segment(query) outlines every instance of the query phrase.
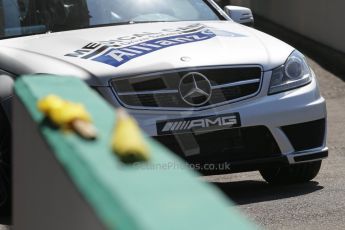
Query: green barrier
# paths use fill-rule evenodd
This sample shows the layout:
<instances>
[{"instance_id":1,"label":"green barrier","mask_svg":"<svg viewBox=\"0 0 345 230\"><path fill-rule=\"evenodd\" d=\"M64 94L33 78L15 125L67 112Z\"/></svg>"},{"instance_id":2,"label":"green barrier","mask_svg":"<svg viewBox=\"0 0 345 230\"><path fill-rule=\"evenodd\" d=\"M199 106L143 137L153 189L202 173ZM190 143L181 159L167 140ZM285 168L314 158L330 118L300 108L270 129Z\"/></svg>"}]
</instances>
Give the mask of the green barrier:
<instances>
[{"instance_id":1,"label":"green barrier","mask_svg":"<svg viewBox=\"0 0 345 230\"><path fill-rule=\"evenodd\" d=\"M20 109L20 105L27 111L29 116L38 132L52 153L44 153L43 157L52 154L65 173L105 229L142 230L159 230L194 229L203 230L218 229L257 229L247 221L232 207L232 203L227 200L222 193L212 186L200 180L197 173L185 168L172 167L163 169L166 164L184 165L184 163L172 153L148 137L146 139L151 150L151 158L149 162L136 165L123 165L111 151L110 140L116 119L115 110L102 99L97 93L93 91L83 82L78 79L52 76L26 76L19 79L15 85L15 107L14 112L15 122L22 123L27 121ZM43 116L37 109L37 101L48 94L55 94L65 99L84 104L92 116L100 135L96 141L87 141L72 133L64 133L51 126L45 121ZM30 135L24 133L20 126L26 126L26 124L15 125L14 137L18 136L23 140L14 141L15 145L21 145L15 152L14 163L19 162L20 167L25 167L25 163L21 162L21 155L30 159L27 154L35 155L38 150L33 150L35 154L30 152L22 153L23 149L30 148ZM21 202L14 201L16 210L20 211L23 200L28 199L21 197L26 185L20 184L15 192L20 198ZM37 210L31 206L31 212L40 212L44 220L45 210ZM155 166L162 170L152 170ZM67 226L63 229L73 229ZM67 205L66 212L70 209ZM45 161L39 164L47 164ZM31 181L27 181L28 187ZM64 198L60 197L62 203ZM47 165L47 169L51 168ZM48 184L44 186L52 186Z\"/></svg>"}]
</instances>

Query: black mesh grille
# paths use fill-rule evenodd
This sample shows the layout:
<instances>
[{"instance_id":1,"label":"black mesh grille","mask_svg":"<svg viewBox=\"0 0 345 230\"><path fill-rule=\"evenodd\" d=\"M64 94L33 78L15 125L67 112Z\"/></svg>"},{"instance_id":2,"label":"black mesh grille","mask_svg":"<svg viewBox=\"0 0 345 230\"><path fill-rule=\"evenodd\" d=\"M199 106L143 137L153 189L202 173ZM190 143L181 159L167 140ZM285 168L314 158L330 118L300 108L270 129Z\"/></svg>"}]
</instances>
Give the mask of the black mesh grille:
<instances>
[{"instance_id":1,"label":"black mesh grille","mask_svg":"<svg viewBox=\"0 0 345 230\"><path fill-rule=\"evenodd\" d=\"M300 151L312 149L317 148L322 146L324 142L326 126L326 122L325 118L320 120L287 126L282 127L282 128L284 132L288 137L291 143L296 151Z\"/></svg>"},{"instance_id":2,"label":"black mesh grille","mask_svg":"<svg viewBox=\"0 0 345 230\"><path fill-rule=\"evenodd\" d=\"M277 144L269 130L264 126L256 126L258 127L253 127L229 129L197 134L193 133L158 136L154 138L162 143L175 153L191 163L206 163L232 162L257 159L275 156L279 156L281 152Z\"/></svg>"},{"instance_id":3,"label":"black mesh grille","mask_svg":"<svg viewBox=\"0 0 345 230\"><path fill-rule=\"evenodd\" d=\"M141 95L130 95L123 97L122 98L123 102L128 105L134 106L155 107L174 107L176 104L181 103L181 99L179 95L177 94L145 94Z\"/></svg>"},{"instance_id":4,"label":"black mesh grille","mask_svg":"<svg viewBox=\"0 0 345 230\"><path fill-rule=\"evenodd\" d=\"M259 87L259 83L252 83L254 84L249 84L241 86L229 87L223 88L221 89L213 90L212 95L210 102L213 103L219 103L224 101L235 100L235 99L244 97L248 95L254 94L258 89Z\"/></svg>"}]
</instances>

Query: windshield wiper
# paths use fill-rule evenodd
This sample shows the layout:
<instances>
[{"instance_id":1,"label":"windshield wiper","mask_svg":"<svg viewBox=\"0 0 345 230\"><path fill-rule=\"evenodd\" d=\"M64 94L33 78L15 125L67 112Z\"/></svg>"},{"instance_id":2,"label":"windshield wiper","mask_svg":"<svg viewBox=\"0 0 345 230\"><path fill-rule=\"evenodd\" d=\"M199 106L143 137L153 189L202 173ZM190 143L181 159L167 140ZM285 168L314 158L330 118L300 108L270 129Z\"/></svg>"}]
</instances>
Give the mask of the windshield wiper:
<instances>
[{"instance_id":1,"label":"windshield wiper","mask_svg":"<svg viewBox=\"0 0 345 230\"><path fill-rule=\"evenodd\" d=\"M163 21L128 21L122 22L110 23L104 24L92 25L79 28L80 29L92 28L105 27L113 26L126 25L136 24L147 23L151 23L168 22L175 22L173 21L165 21L161 20ZM77 27L76 29L78 29Z\"/></svg>"},{"instance_id":2,"label":"windshield wiper","mask_svg":"<svg viewBox=\"0 0 345 230\"><path fill-rule=\"evenodd\" d=\"M169 22L176 22L177 20L176 21L172 21L160 20L152 20L148 21L130 21L129 24L133 24L148 23L154 23Z\"/></svg>"}]
</instances>

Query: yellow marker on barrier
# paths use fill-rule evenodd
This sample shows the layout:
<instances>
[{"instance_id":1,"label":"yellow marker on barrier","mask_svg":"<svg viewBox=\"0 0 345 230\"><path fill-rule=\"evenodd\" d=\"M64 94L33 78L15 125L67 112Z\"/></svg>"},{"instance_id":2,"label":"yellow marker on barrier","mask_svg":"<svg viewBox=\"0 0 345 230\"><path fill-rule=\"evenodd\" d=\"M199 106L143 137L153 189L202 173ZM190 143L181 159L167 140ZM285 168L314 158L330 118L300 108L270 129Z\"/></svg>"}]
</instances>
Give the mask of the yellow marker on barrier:
<instances>
[{"instance_id":1,"label":"yellow marker on barrier","mask_svg":"<svg viewBox=\"0 0 345 230\"><path fill-rule=\"evenodd\" d=\"M38 103L38 109L43 113L55 124L61 128L66 129L72 129L78 133L81 137L88 139L95 139L97 136L97 132L96 128L92 124L92 120L90 115L82 104L75 103L68 101L64 100L57 96L53 95L49 95L42 99Z\"/></svg>"},{"instance_id":2,"label":"yellow marker on barrier","mask_svg":"<svg viewBox=\"0 0 345 230\"><path fill-rule=\"evenodd\" d=\"M125 163L131 163L145 161L149 161L149 150L148 146L145 142L142 132L139 127L135 119L129 115L126 111L122 109L117 109L117 121L112 140L112 148L115 154L117 154L121 161Z\"/></svg>"}]
</instances>

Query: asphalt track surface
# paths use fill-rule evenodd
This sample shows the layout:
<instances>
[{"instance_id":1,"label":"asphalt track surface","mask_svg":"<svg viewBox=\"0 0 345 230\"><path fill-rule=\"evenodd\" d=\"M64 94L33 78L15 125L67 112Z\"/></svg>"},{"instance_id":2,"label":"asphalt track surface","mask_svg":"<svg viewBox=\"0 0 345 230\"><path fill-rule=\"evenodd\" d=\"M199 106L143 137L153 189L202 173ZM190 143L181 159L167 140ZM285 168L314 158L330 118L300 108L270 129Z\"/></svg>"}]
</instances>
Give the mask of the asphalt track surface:
<instances>
[{"instance_id":1,"label":"asphalt track surface","mask_svg":"<svg viewBox=\"0 0 345 230\"><path fill-rule=\"evenodd\" d=\"M239 209L250 219L259 225L264 229L311 229L316 230L320 229L345 230L345 120L345 85L344 76L336 75L324 68L322 63L318 63L309 57L308 59L309 63L317 75L322 93L327 100L328 116L328 146L330 150L330 155L328 159L323 162L322 168L319 174L312 182L304 184L284 186L271 186L264 182L258 172L213 176L205 177L206 180L212 182L222 190L224 194L234 201ZM0 225L0 230L7 230L11 228Z\"/></svg>"}]
</instances>

